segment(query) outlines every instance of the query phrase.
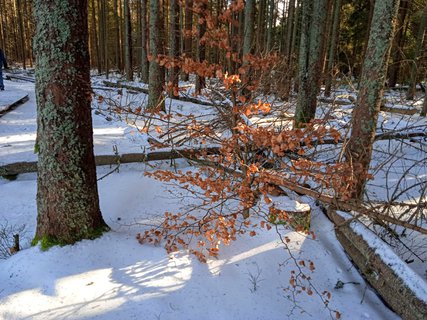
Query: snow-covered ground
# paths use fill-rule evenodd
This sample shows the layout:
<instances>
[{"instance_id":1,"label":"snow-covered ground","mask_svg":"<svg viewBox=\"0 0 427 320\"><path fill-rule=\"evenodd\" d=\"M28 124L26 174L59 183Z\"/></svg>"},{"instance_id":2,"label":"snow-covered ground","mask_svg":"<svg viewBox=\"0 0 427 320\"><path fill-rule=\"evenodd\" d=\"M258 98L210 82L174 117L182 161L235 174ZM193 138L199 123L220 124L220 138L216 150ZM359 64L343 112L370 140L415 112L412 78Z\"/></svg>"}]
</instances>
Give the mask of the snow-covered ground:
<instances>
[{"instance_id":1,"label":"snow-covered ground","mask_svg":"<svg viewBox=\"0 0 427 320\"><path fill-rule=\"evenodd\" d=\"M144 171L153 169L143 163L120 166L120 172L111 174L99 181L100 202L104 218L112 230L96 240L80 242L72 246L55 247L46 252L34 247L23 250L6 260L0 260L0 319L307 319L329 319L331 315L317 295L298 294L295 302L289 289L290 272L297 268L274 231L259 230L257 236L244 235L227 247L222 248L218 259L211 259L204 265L186 252L168 255L163 248L139 244L134 237L144 229L137 223L168 211L178 211L183 201L170 196L171 186L144 176ZM290 248L297 260L314 261L315 271L304 269L319 292L328 291L332 296L329 308L340 312L342 319L399 319L366 284L345 254L334 235L333 226L312 202L312 226L316 239L285 229L279 231L290 238ZM5 81L6 93L20 90L28 92L31 100L0 118L0 164L22 161L36 161L33 151L36 127L36 108L33 84ZM22 243L26 247L36 228L36 174L21 174L16 181L0 180L0 221L7 221L9 225L26 225L26 233ZM123 122L110 121L94 113L94 137L96 154L113 154L115 145L119 152L140 152L146 140L136 139L132 127ZM102 176L110 171L110 167L98 167L98 175ZM185 166L184 162L178 161L178 165Z\"/></svg>"}]
</instances>

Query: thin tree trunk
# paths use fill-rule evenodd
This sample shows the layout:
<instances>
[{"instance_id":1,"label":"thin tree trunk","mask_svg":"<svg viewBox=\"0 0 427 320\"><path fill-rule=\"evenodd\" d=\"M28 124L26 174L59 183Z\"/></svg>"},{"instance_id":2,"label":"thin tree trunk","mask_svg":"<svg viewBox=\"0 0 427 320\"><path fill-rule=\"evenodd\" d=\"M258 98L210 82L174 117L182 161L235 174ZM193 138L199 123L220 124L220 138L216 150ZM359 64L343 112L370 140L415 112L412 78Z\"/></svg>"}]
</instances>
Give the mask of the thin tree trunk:
<instances>
[{"instance_id":1,"label":"thin tree trunk","mask_svg":"<svg viewBox=\"0 0 427 320\"><path fill-rule=\"evenodd\" d=\"M108 36L109 32L108 31L109 26L108 19L108 3L107 1L103 1L102 13L103 19L103 25L104 25L103 29L104 35L103 33L104 46L103 51L104 55L103 59L105 68L106 79L108 79L109 75L109 56L108 47L109 49Z\"/></svg>"},{"instance_id":2,"label":"thin tree trunk","mask_svg":"<svg viewBox=\"0 0 427 320\"><path fill-rule=\"evenodd\" d=\"M424 39L424 35L427 27L427 7L425 7L422 13L421 19L419 25L416 40L416 46L413 60L411 63L410 76L410 80L409 87L406 98L409 100L413 100L415 98L416 90L416 85L419 72L419 60L422 51Z\"/></svg>"},{"instance_id":3,"label":"thin tree trunk","mask_svg":"<svg viewBox=\"0 0 427 320\"><path fill-rule=\"evenodd\" d=\"M229 72L232 74L236 74L240 64L238 61L240 57L241 41L240 30L241 26L240 19L241 11L239 12L233 12L230 24L230 34L231 52L228 60L229 64ZM234 4L237 0L233 0Z\"/></svg>"},{"instance_id":4,"label":"thin tree trunk","mask_svg":"<svg viewBox=\"0 0 427 320\"><path fill-rule=\"evenodd\" d=\"M20 42L21 52L23 67L24 71L26 68L26 55L25 36L24 25L22 15L23 9L21 0L16 0L17 11L17 15L19 32L19 36Z\"/></svg>"},{"instance_id":5,"label":"thin tree trunk","mask_svg":"<svg viewBox=\"0 0 427 320\"><path fill-rule=\"evenodd\" d=\"M127 81L133 81L133 76L132 53L132 46L131 23L131 17L129 4L129 0L124 0L124 18L125 28L124 26L125 32L125 69L126 77Z\"/></svg>"},{"instance_id":6,"label":"thin tree trunk","mask_svg":"<svg viewBox=\"0 0 427 320\"><path fill-rule=\"evenodd\" d=\"M299 31L301 30L301 11L302 5L297 2L295 10L295 16L294 21L295 19L292 35L292 40L289 65L289 69L291 74L289 84L288 83L290 93L292 89L292 84L295 91L299 90L298 89L298 77L296 76L297 68L295 67L296 63L296 58L294 58L299 56L299 51L298 51L300 43L300 37L297 36Z\"/></svg>"},{"instance_id":7,"label":"thin tree trunk","mask_svg":"<svg viewBox=\"0 0 427 320\"><path fill-rule=\"evenodd\" d=\"M0 13L0 47L4 49L6 49L5 43L5 38L4 29L5 31L4 21L5 17L4 16L4 10L1 10ZM4 6L1 0L0 1L0 7L4 8L2 7Z\"/></svg>"},{"instance_id":8,"label":"thin tree trunk","mask_svg":"<svg viewBox=\"0 0 427 320\"><path fill-rule=\"evenodd\" d=\"M380 110L386 73L387 63L390 52L392 38L399 2L399 0L383 0L376 1L373 16L369 39L363 66L360 87L359 97L355 108L353 112L351 137L348 146L348 160L353 164L354 182L352 197L356 199L362 198L365 185L368 175L369 165L371 160L372 150L375 135L378 116Z\"/></svg>"},{"instance_id":9,"label":"thin tree trunk","mask_svg":"<svg viewBox=\"0 0 427 320\"><path fill-rule=\"evenodd\" d=\"M98 27L99 51L100 63L101 67L100 71L101 73L105 71L105 37L104 39L106 32L105 34L104 12L103 8L104 8L105 3L103 0L99 0L97 1L98 7L97 6L98 18Z\"/></svg>"},{"instance_id":10,"label":"thin tree trunk","mask_svg":"<svg viewBox=\"0 0 427 320\"><path fill-rule=\"evenodd\" d=\"M424 116L424 118L427 114L427 94L426 92L424 99L422 110L420 114L420 116Z\"/></svg>"},{"instance_id":11,"label":"thin tree trunk","mask_svg":"<svg viewBox=\"0 0 427 320\"><path fill-rule=\"evenodd\" d=\"M421 117L425 117L427 114L427 91L426 94L424 96L424 100L423 107L420 114Z\"/></svg>"},{"instance_id":12,"label":"thin tree trunk","mask_svg":"<svg viewBox=\"0 0 427 320\"><path fill-rule=\"evenodd\" d=\"M101 57L99 47L99 43L97 30L96 17L96 5L97 1L95 0L91 0L92 18L91 23L92 21L92 29L94 40L94 46L96 63L99 75L102 71L101 60Z\"/></svg>"},{"instance_id":13,"label":"thin tree trunk","mask_svg":"<svg viewBox=\"0 0 427 320\"><path fill-rule=\"evenodd\" d=\"M269 0L269 7L268 11L269 11L268 17L269 16L268 22L269 21L268 25L267 42L266 46L267 51L271 51L273 46L274 38L273 31L274 33L273 26L274 28L275 16L275 1L273 0Z\"/></svg>"},{"instance_id":14,"label":"thin tree trunk","mask_svg":"<svg viewBox=\"0 0 427 320\"><path fill-rule=\"evenodd\" d=\"M329 97L331 93L332 82L335 57L336 48L338 31L339 27L339 20L341 8L341 0L335 0L333 18L333 22L330 43L329 48L328 59L328 63L326 75L325 96Z\"/></svg>"},{"instance_id":15,"label":"thin tree trunk","mask_svg":"<svg viewBox=\"0 0 427 320\"><path fill-rule=\"evenodd\" d=\"M289 3L289 8L287 20L286 34L286 38L285 42L284 51L285 54L288 59L288 63L291 55L292 49L292 37L294 21L295 11L295 0L290 0Z\"/></svg>"},{"instance_id":16,"label":"thin tree trunk","mask_svg":"<svg viewBox=\"0 0 427 320\"><path fill-rule=\"evenodd\" d=\"M141 41L142 45L141 56L141 78L144 83L148 83L149 75L149 68L147 50L147 35L148 31L147 22L147 0L141 0Z\"/></svg>"},{"instance_id":17,"label":"thin tree trunk","mask_svg":"<svg viewBox=\"0 0 427 320\"><path fill-rule=\"evenodd\" d=\"M150 8L150 14L149 37L150 44L149 47L150 51L149 76L149 95L148 104L147 108L153 110L164 110L163 87L164 81L164 77L162 77L162 73L157 59L160 52L160 41L158 33L161 27L161 22L162 20L160 16L161 12L160 8L160 4L158 0L149 0Z\"/></svg>"},{"instance_id":18,"label":"thin tree trunk","mask_svg":"<svg viewBox=\"0 0 427 320\"><path fill-rule=\"evenodd\" d=\"M205 12L207 9L207 4L203 2L198 3L199 7L199 19L204 19L198 23L198 36L199 42L198 40L197 55L197 61L201 63L206 59L206 46L203 38L205 34L206 30L206 21ZM204 76L197 74L196 78L196 82L195 89L196 94L200 94L202 89L206 87L206 80Z\"/></svg>"},{"instance_id":19,"label":"thin tree trunk","mask_svg":"<svg viewBox=\"0 0 427 320\"><path fill-rule=\"evenodd\" d=\"M142 74L141 70L142 64L142 47L143 49L142 42L142 20L141 15L142 9L140 0L137 0L135 5L136 5L135 11L136 19L136 44L135 51L136 59L134 59L134 65L139 66L137 73L138 78L141 79Z\"/></svg>"},{"instance_id":20,"label":"thin tree trunk","mask_svg":"<svg viewBox=\"0 0 427 320\"><path fill-rule=\"evenodd\" d=\"M289 9L287 21L286 32L286 36L284 48L285 59L286 59L287 72L284 85L284 92L282 98L288 99L291 90L293 74L293 60L292 58L295 41L294 37L295 37L297 26L297 22L298 22L295 10L295 0L290 0L289 5Z\"/></svg>"},{"instance_id":21,"label":"thin tree trunk","mask_svg":"<svg viewBox=\"0 0 427 320\"><path fill-rule=\"evenodd\" d=\"M30 0L24 0L24 12L26 13L24 22L25 20L26 40L26 47L28 51L28 53L29 65L31 69L33 66L33 58L32 45L32 41L34 30L33 32L32 13L32 4L33 3L29 4Z\"/></svg>"},{"instance_id":22,"label":"thin tree trunk","mask_svg":"<svg viewBox=\"0 0 427 320\"><path fill-rule=\"evenodd\" d=\"M193 12L193 0L186 0L185 3L185 12L184 33L184 51L185 57L192 59L192 34ZM189 79L189 74L184 72L183 77L183 81L188 81Z\"/></svg>"},{"instance_id":23,"label":"thin tree trunk","mask_svg":"<svg viewBox=\"0 0 427 320\"><path fill-rule=\"evenodd\" d=\"M317 105L317 95L320 90L320 85L322 70L322 46L323 40L322 36L324 33L327 8L327 0L318 0L314 1L308 0L304 0L303 5L303 14L301 40L299 58L299 90L298 99L295 114L295 125L299 126L310 121L315 118L315 114Z\"/></svg>"},{"instance_id":24,"label":"thin tree trunk","mask_svg":"<svg viewBox=\"0 0 427 320\"><path fill-rule=\"evenodd\" d=\"M120 63L121 65L120 58L120 46L121 48L120 41L120 37L119 24L120 26L118 11L118 2L119 1L115 0L113 2L113 9L114 29L114 54L115 66L119 71L120 69Z\"/></svg>"},{"instance_id":25,"label":"thin tree trunk","mask_svg":"<svg viewBox=\"0 0 427 320\"><path fill-rule=\"evenodd\" d=\"M61 7L53 0L34 0L34 9L36 32L34 43L37 61L36 78L37 120L37 141L36 148L39 152L38 171L37 210L38 210L37 227L34 243L40 240L45 248L55 244L69 244L85 238L93 238L99 236L107 227L100 213L93 147L91 103L90 69L88 47L87 0L66 1ZM53 35L47 39L46 34Z\"/></svg>"},{"instance_id":26,"label":"thin tree trunk","mask_svg":"<svg viewBox=\"0 0 427 320\"><path fill-rule=\"evenodd\" d=\"M245 16L244 20L245 22L244 27L243 50L243 64L242 66L245 71L242 77L243 82L245 86L243 87L245 88L242 93L246 98L250 98L252 92L246 88L251 84L252 73L250 63L249 55L251 55L252 51L254 32L254 24L255 4L255 0L247 0L246 3L244 12Z\"/></svg>"},{"instance_id":27,"label":"thin tree trunk","mask_svg":"<svg viewBox=\"0 0 427 320\"><path fill-rule=\"evenodd\" d=\"M178 60L180 54L179 52L180 44L180 40L179 17L180 9L179 4L177 0L170 0L170 29L169 33L170 37L169 42L170 49L169 56L174 60ZM179 66L173 66L170 70L169 82L169 86L171 89L169 93L172 96L178 96Z\"/></svg>"},{"instance_id":28,"label":"thin tree trunk","mask_svg":"<svg viewBox=\"0 0 427 320\"><path fill-rule=\"evenodd\" d=\"M400 4L396 34L393 40L393 44L391 54L392 62L388 69L389 76L388 77L388 87L395 87L397 83L400 68L402 57L402 53L404 40L403 33L410 0L401 0L401 4Z\"/></svg>"},{"instance_id":29,"label":"thin tree trunk","mask_svg":"<svg viewBox=\"0 0 427 320\"><path fill-rule=\"evenodd\" d=\"M257 21L256 44L257 42L256 48L257 54L259 54L265 51L265 42L264 38L265 32L265 22L267 21L266 17L267 7L267 0L259 0L258 7L258 17Z\"/></svg>"}]
</instances>

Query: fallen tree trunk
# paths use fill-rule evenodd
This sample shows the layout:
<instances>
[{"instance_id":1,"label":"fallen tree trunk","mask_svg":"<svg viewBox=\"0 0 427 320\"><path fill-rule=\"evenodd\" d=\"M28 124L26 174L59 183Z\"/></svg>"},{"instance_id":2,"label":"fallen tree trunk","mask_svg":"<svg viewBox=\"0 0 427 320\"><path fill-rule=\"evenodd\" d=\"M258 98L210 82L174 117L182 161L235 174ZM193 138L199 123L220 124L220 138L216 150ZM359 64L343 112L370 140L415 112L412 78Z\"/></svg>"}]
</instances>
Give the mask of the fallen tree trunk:
<instances>
[{"instance_id":1,"label":"fallen tree trunk","mask_svg":"<svg viewBox=\"0 0 427 320\"><path fill-rule=\"evenodd\" d=\"M29 100L28 94L18 100L4 107L0 110L0 117L1 117L5 114L13 110L18 106L24 103Z\"/></svg>"},{"instance_id":2,"label":"fallen tree trunk","mask_svg":"<svg viewBox=\"0 0 427 320\"><path fill-rule=\"evenodd\" d=\"M376 250L385 251L386 244L374 235L370 237L375 240L369 241L353 229L352 223L357 223L368 232L372 232L351 216L347 219L339 215L332 209L327 215L336 226L335 231L338 239L347 253L359 269L362 274L372 286L396 313L400 315L405 319L418 320L427 319L427 292L422 285L423 281L403 263L399 257L388 248L386 259ZM267 176L269 181L274 184L311 197L329 205L348 211L355 211L360 214L365 214L374 219L380 219L398 224L418 231L427 235L427 230L378 213L371 209L365 207L360 203L349 201L343 201L304 187L273 173ZM201 165L218 167L231 174L239 176L244 173L213 163L195 160ZM400 268L398 272L392 267L398 264ZM407 274L411 276L402 276Z\"/></svg>"},{"instance_id":3,"label":"fallen tree trunk","mask_svg":"<svg viewBox=\"0 0 427 320\"><path fill-rule=\"evenodd\" d=\"M335 206L337 209L349 212L354 211L361 215L365 215L375 219L386 221L403 227L417 231L423 234L427 234L427 229L421 227L413 224L408 223L387 215L382 214L372 208L366 207L359 201L354 201L350 200L344 201L328 195L323 194L314 190L303 187L276 174L273 173L268 175L268 177L270 182L288 189L311 197L324 203Z\"/></svg>"},{"instance_id":4,"label":"fallen tree trunk","mask_svg":"<svg viewBox=\"0 0 427 320\"><path fill-rule=\"evenodd\" d=\"M427 302L409 285L405 281L375 250L364 237L353 230L352 223L355 218L346 219L331 209L328 215L335 225L337 237L345 250L367 280L393 309L397 313L406 319L425 319L427 315ZM365 214L373 218L391 222L414 230L427 235L427 230L417 226L400 221L392 217L382 215L369 208L364 207L360 202L343 201L308 188L303 187L272 172L267 174L271 183L311 197L345 211L354 211L360 214ZM134 162L140 162L181 158L186 158L193 160L201 155L218 153L219 148L209 148L205 149L193 149L175 150L164 152L155 152L147 154L126 154L119 156L96 156L96 165L107 165ZM33 172L37 170L37 162L11 164L0 167L0 175L9 175L27 172ZM199 160L194 160L202 165L217 166L222 165ZM241 177L242 173L231 169L220 167L226 171ZM396 255L395 259L399 259Z\"/></svg>"},{"instance_id":5,"label":"fallen tree trunk","mask_svg":"<svg viewBox=\"0 0 427 320\"><path fill-rule=\"evenodd\" d=\"M385 247L383 242L373 243L372 239L378 240L375 235L370 235L372 232L359 222L356 221L351 224L346 223L346 219L334 210L330 209L326 211L329 218L336 226L335 231L337 238L358 269L369 283L381 296L389 305L392 309L404 319L418 320L427 319L427 292L423 286L423 280L411 270L406 265L390 248Z\"/></svg>"},{"instance_id":6,"label":"fallen tree trunk","mask_svg":"<svg viewBox=\"0 0 427 320\"><path fill-rule=\"evenodd\" d=\"M131 90L148 94L148 89L143 88L124 84L111 82L107 81L103 81L104 85L108 87L121 88L125 88ZM182 96L182 95L178 97L173 97L173 100L174 99L187 102L191 102L197 104L209 106L213 106L216 104L209 102L200 100L200 99L195 98L188 96Z\"/></svg>"},{"instance_id":7,"label":"fallen tree trunk","mask_svg":"<svg viewBox=\"0 0 427 320\"><path fill-rule=\"evenodd\" d=\"M132 153L120 155L101 155L95 156L95 161L97 166L141 162L176 159L181 158L188 158L190 159L197 156L209 154L215 154L219 152L219 147L210 147L212 148L196 149L186 149L154 152L145 154L143 153ZM0 166L0 176L11 176L24 173L37 172L37 161L32 162L17 162Z\"/></svg>"},{"instance_id":8,"label":"fallen tree trunk","mask_svg":"<svg viewBox=\"0 0 427 320\"><path fill-rule=\"evenodd\" d=\"M7 80L11 80L13 79L26 81L35 83L35 78L20 75L16 75L7 73L6 72L5 77Z\"/></svg>"}]
</instances>

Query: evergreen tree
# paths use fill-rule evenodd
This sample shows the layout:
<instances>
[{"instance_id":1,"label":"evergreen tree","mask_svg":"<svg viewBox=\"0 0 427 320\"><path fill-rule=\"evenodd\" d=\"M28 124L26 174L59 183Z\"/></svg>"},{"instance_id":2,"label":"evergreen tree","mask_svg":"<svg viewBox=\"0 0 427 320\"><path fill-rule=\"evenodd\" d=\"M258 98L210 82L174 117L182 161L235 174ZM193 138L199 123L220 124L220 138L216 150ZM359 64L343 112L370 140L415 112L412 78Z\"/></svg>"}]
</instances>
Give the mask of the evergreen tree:
<instances>
[{"instance_id":1,"label":"evergreen tree","mask_svg":"<svg viewBox=\"0 0 427 320\"><path fill-rule=\"evenodd\" d=\"M89 67L87 11L87 0L62 1L59 3L53 0L34 0L34 7L36 29L34 48L37 63L36 76L37 120L37 140L36 149L39 153L37 195L37 229L34 243L41 239L43 247L52 244L69 244L82 239L95 237L107 228L100 211L97 187L96 171L93 148L91 105L91 93Z\"/></svg>"}]
</instances>

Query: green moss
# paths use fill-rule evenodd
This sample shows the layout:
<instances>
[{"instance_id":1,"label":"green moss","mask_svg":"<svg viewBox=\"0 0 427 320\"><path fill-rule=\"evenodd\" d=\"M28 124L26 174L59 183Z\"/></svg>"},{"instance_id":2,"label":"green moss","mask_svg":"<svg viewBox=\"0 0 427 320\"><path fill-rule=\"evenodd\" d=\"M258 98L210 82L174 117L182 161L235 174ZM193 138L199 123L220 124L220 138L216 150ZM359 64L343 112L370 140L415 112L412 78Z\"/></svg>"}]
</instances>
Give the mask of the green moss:
<instances>
[{"instance_id":1,"label":"green moss","mask_svg":"<svg viewBox=\"0 0 427 320\"><path fill-rule=\"evenodd\" d=\"M34 146L34 154L39 154L40 150L39 144L36 142Z\"/></svg>"},{"instance_id":2,"label":"green moss","mask_svg":"<svg viewBox=\"0 0 427 320\"><path fill-rule=\"evenodd\" d=\"M42 251L46 251L50 248L57 245L62 246L66 245L66 243L64 243L58 240L54 237L50 236L45 236L41 237L36 237L32 240L31 245L31 246L35 246L39 243L40 243L40 247Z\"/></svg>"},{"instance_id":3,"label":"green moss","mask_svg":"<svg viewBox=\"0 0 427 320\"><path fill-rule=\"evenodd\" d=\"M53 236L47 236L47 235L40 237L36 237L31 241L31 246L37 246L40 242L40 247L42 251L46 251L54 246L62 246L74 244L80 240L84 239L88 239L93 240L102 236L104 232L110 231L110 228L106 225L88 231L86 236L81 239L75 239L68 241L60 240Z\"/></svg>"}]
</instances>

